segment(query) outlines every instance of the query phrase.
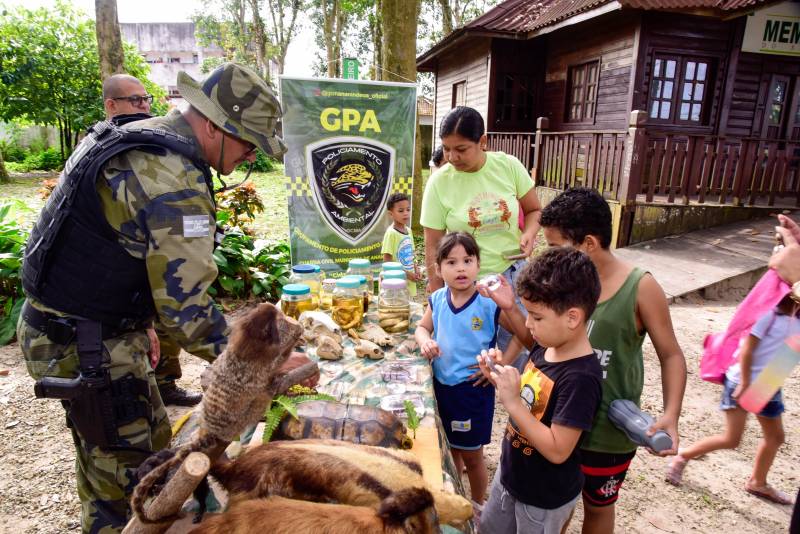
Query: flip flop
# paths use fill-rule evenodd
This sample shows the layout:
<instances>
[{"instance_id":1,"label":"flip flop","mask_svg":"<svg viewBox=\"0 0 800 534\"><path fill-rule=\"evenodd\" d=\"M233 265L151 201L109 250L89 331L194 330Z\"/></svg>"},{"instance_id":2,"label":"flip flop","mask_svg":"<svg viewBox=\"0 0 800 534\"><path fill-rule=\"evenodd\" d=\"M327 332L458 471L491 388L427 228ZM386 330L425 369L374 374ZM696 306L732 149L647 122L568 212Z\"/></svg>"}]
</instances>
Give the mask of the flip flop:
<instances>
[{"instance_id":1,"label":"flip flop","mask_svg":"<svg viewBox=\"0 0 800 534\"><path fill-rule=\"evenodd\" d=\"M749 493L753 495L778 504L783 505L789 505L793 504L793 500L787 494L768 485L758 489L745 486L745 490Z\"/></svg>"},{"instance_id":2,"label":"flip flop","mask_svg":"<svg viewBox=\"0 0 800 534\"><path fill-rule=\"evenodd\" d=\"M682 482L682 473L688 462L689 461L677 454L669 463L667 471L666 470L665 480L669 483L675 486L680 486Z\"/></svg>"}]
</instances>

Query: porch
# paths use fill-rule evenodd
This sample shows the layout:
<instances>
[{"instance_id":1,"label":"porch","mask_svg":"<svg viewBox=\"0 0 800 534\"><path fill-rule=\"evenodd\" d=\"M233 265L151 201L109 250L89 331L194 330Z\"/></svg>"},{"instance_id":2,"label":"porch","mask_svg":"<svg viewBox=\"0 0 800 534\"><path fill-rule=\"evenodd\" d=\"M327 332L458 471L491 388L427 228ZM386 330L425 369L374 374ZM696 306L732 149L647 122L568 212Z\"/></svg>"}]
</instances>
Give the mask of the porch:
<instances>
[{"instance_id":1,"label":"porch","mask_svg":"<svg viewBox=\"0 0 800 534\"><path fill-rule=\"evenodd\" d=\"M665 131L645 126L646 112L633 111L628 130L549 131L547 118L538 118L536 132L488 132L488 148L515 155L529 170L537 186L557 191L576 186L591 187L601 192L615 210L615 246L622 247L641 241L763 215L773 210L800 206L800 142L764 138L704 135Z\"/></svg>"}]
</instances>

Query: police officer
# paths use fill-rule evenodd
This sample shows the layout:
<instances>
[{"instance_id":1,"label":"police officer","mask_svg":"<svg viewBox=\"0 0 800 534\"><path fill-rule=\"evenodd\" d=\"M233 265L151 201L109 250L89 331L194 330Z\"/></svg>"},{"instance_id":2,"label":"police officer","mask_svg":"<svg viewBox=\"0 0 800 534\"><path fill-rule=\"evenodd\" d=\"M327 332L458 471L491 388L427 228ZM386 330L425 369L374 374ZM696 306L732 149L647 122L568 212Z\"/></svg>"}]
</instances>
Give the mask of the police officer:
<instances>
[{"instance_id":1,"label":"police officer","mask_svg":"<svg viewBox=\"0 0 800 534\"><path fill-rule=\"evenodd\" d=\"M178 386L176 382L183 375L179 358L180 346L168 337L164 329L157 322L155 328L147 330L151 343L151 358L156 361L155 376L160 395L165 405L194 406L202 400L202 395L198 392L190 392ZM148 93L138 78L125 74L115 74L105 79L102 88L104 107L108 119L118 125L122 125L151 117L150 113L153 96Z\"/></svg>"},{"instance_id":2,"label":"police officer","mask_svg":"<svg viewBox=\"0 0 800 534\"><path fill-rule=\"evenodd\" d=\"M189 353L211 361L226 347L228 326L206 291L218 274L213 258L215 213L210 166L226 176L244 161L254 162L256 147L273 156L286 152L275 124L282 111L268 85L248 68L227 62L198 82L182 71L178 77L178 87L189 107L118 128L105 120L94 127L71 156L28 241L22 275L27 298L17 330L28 371L36 381L36 396L62 399L76 452L76 472L84 532L117 532L125 526L129 513L128 498L135 484L135 469L147 456L169 444L170 428L147 355L151 345L146 330L156 317L170 337Z\"/></svg>"}]
</instances>

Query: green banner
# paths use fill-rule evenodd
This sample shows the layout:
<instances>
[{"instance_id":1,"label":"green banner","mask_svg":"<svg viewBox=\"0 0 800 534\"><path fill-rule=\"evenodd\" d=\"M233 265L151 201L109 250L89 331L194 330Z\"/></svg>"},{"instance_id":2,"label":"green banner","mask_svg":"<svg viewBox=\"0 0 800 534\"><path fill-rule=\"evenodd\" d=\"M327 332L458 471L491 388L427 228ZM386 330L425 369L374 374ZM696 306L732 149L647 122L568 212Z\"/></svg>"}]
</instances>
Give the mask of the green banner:
<instances>
[{"instance_id":1,"label":"green banner","mask_svg":"<svg viewBox=\"0 0 800 534\"><path fill-rule=\"evenodd\" d=\"M345 270L351 258L368 258L376 265L382 261L381 243L389 221L385 203L392 192L404 192L411 198L414 155L416 100L416 85L405 83L311 79L280 77L280 85L283 113L283 137L289 149L284 158L288 199L291 255L292 263L318 263L328 274Z\"/></svg>"},{"instance_id":2,"label":"green banner","mask_svg":"<svg viewBox=\"0 0 800 534\"><path fill-rule=\"evenodd\" d=\"M350 80L354 80L358 79L359 75L359 62L357 58L344 58L342 62L342 78Z\"/></svg>"}]
</instances>

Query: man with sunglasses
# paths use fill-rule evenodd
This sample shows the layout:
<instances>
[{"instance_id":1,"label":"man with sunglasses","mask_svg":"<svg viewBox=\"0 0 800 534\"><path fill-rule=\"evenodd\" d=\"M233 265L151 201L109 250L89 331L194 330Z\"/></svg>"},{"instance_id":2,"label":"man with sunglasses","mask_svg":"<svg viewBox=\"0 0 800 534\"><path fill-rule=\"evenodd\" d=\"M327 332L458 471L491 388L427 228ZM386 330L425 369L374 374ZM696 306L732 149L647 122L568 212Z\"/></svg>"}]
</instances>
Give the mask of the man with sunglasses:
<instances>
[{"instance_id":1,"label":"man with sunglasses","mask_svg":"<svg viewBox=\"0 0 800 534\"><path fill-rule=\"evenodd\" d=\"M177 380L183 376L179 356L181 350L179 345L170 339L164 329L157 324L154 329L147 330L151 343L151 355L157 362L155 369L155 376L162 402L166 405L187 406L197 405L202 399L202 394L198 392L191 392L177 385ZM120 126L136 121L149 118L153 96L148 94L140 80L127 74L117 74L109 77L103 82L104 107L107 119Z\"/></svg>"},{"instance_id":2,"label":"man with sunglasses","mask_svg":"<svg viewBox=\"0 0 800 534\"><path fill-rule=\"evenodd\" d=\"M215 234L215 209L211 168L226 176L242 163L255 161L255 148L277 157L287 150L275 130L282 110L270 87L252 70L227 62L198 82L182 71L177 85L188 106L165 115L128 123L120 128L104 121L94 126L74 152L30 235L22 275L27 298L17 331L28 371L36 381L36 397L62 399L75 447L77 485L82 507L82 532L118 532L126 525L130 513L128 499L137 481L135 470L152 452L166 447L172 435L148 356L151 347L146 330L156 319L171 338L189 353L211 362L226 348L229 328L207 292L218 272L212 256ZM302 355L293 355L284 370L304 364L309 360Z\"/></svg>"}]
</instances>

